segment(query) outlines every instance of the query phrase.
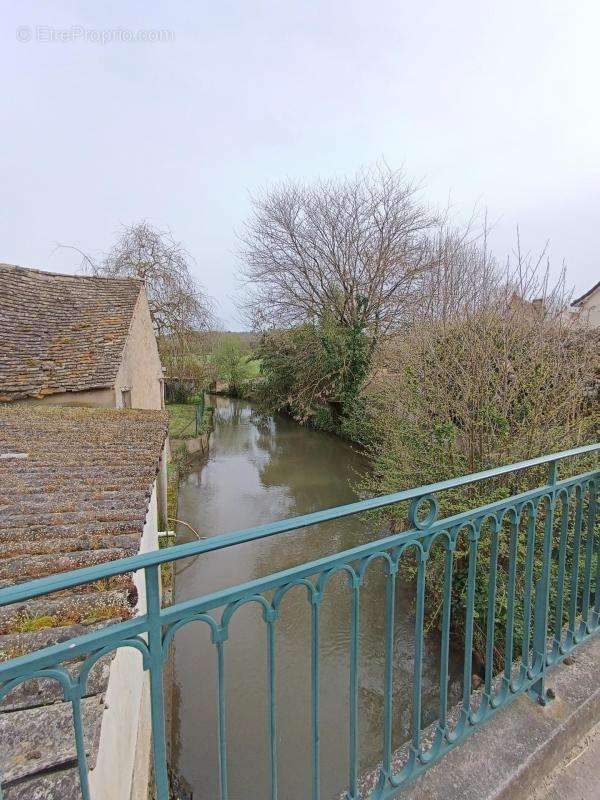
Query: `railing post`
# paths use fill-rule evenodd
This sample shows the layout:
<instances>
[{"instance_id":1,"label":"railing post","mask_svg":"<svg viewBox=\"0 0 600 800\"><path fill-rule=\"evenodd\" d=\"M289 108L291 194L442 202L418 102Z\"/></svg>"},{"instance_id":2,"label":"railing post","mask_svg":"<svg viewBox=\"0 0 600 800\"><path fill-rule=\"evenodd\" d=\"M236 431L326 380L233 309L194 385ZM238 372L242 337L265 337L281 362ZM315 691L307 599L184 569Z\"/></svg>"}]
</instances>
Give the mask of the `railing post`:
<instances>
[{"instance_id":1,"label":"railing post","mask_svg":"<svg viewBox=\"0 0 600 800\"><path fill-rule=\"evenodd\" d=\"M546 705L551 698L548 695L545 686L546 658L545 654L546 640L546 627L544 621L547 616L547 604L545 600L544 580L542 578L535 583L535 611L534 640L533 644L534 654L534 666L537 663L541 672L540 676L536 682L529 688L529 696L541 705Z\"/></svg>"},{"instance_id":2,"label":"railing post","mask_svg":"<svg viewBox=\"0 0 600 800\"><path fill-rule=\"evenodd\" d=\"M555 695L545 688L545 677L548 663L547 654L548 620L552 541L556 495L557 465L556 461L551 461L549 465L549 475L548 482L552 489L550 500L546 513L544 530L542 572L541 578L535 584L535 597L533 651L534 655L532 669L539 669L539 677L529 690L529 695L541 705L546 705Z\"/></svg>"},{"instance_id":3,"label":"railing post","mask_svg":"<svg viewBox=\"0 0 600 800\"><path fill-rule=\"evenodd\" d=\"M388 787L392 776L393 736L393 698L394 632L396 585L396 578L398 570L398 561L393 561L389 564L386 579L385 622L384 689L383 749L383 762L380 768L378 790L382 793Z\"/></svg>"},{"instance_id":4,"label":"railing post","mask_svg":"<svg viewBox=\"0 0 600 800\"><path fill-rule=\"evenodd\" d=\"M320 605L322 598L321 592L314 592L311 597L311 746L312 768L312 789L311 800L320 800L320 680Z\"/></svg>"},{"instance_id":5,"label":"railing post","mask_svg":"<svg viewBox=\"0 0 600 800\"><path fill-rule=\"evenodd\" d=\"M465 619L463 681L463 693L461 717L459 724L461 731L469 726L471 719L472 664L473 650L474 609L475 597L478 550L478 543L480 535L480 521L476 521L468 534L469 544L467 590Z\"/></svg>"},{"instance_id":6,"label":"railing post","mask_svg":"<svg viewBox=\"0 0 600 800\"><path fill-rule=\"evenodd\" d=\"M148 623L148 635L150 682L150 690L153 752L156 793L156 800L169 800L169 785L167 765L163 683L163 663L162 630L160 615L160 574L158 565L153 565L145 569L145 581Z\"/></svg>"},{"instance_id":7,"label":"railing post","mask_svg":"<svg viewBox=\"0 0 600 800\"><path fill-rule=\"evenodd\" d=\"M357 575L353 575L350 580L352 591L351 620L350 627L349 684L349 774L347 800L358 800L358 771L359 767L358 746L359 689L359 678L360 614L360 594L361 578Z\"/></svg>"}]
</instances>

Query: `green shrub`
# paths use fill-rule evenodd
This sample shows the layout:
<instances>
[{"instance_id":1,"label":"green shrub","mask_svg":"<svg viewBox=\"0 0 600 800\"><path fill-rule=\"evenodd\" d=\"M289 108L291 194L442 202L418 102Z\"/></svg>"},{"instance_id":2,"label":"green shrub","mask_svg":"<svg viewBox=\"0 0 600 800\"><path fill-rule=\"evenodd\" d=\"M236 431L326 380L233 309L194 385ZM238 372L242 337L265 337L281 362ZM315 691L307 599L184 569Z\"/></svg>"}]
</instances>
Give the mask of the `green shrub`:
<instances>
[{"instance_id":1,"label":"green shrub","mask_svg":"<svg viewBox=\"0 0 600 800\"><path fill-rule=\"evenodd\" d=\"M263 381L256 386L256 393L264 408L288 412L298 421L324 430L342 432L345 419L353 415L371 365L372 343L361 328L344 327L328 319L324 319L315 324L308 324L289 330L269 333L263 336L259 349ZM352 416L354 427L358 417ZM353 430L349 423L347 431Z\"/></svg>"},{"instance_id":2,"label":"green shrub","mask_svg":"<svg viewBox=\"0 0 600 800\"><path fill-rule=\"evenodd\" d=\"M424 324L396 340L388 361L395 367L369 395L369 432L372 437L367 447L374 468L361 485L364 493L383 494L444 480L594 441L598 431L597 372L597 336L563 329L559 323L484 311L452 322ZM547 482L547 469L540 468L474 484L468 488L440 494L440 517L463 512ZM475 606L474 650L483 659L485 652L491 537L489 530L484 530L478 547L477 586ZM469 544L465 535L460 538L454 561L453 627L458 637L463 636ZM437 625L440 620L444 555L442 546L432 548L426 583L428 625ZM503 648L508 585L508 533L500 535L496 614L499 623L496 635L498 659ZM517 604L515 648L519 648L523 632L522 604L524 547L518 553ZM407 527L405 508L394 507L379 514L399 531ZM541 563L539 546L535 554L534 577L539 577ZM537 526L538 538L546 513L542 507ZM414 566L407 565L408 577L414 577Z\"/></svg>"}]
</instances>

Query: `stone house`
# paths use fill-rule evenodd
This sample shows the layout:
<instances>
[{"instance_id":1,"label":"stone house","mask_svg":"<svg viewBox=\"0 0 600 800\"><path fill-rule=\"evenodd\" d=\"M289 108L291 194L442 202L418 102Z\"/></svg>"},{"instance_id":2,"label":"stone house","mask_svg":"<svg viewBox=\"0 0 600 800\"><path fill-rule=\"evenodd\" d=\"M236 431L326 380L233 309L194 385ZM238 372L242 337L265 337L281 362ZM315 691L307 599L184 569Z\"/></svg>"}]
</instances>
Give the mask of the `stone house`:
<instances>
[{"instance_id":1,"label":"stone house","mask_svg":"<svg viewBox=\"0 0 600 800\"><path fill-rule=\"evenodd\" d=\"M591 328L600 328L600 280L592 288L571 303L572 312L576 319L584 325Z\"/></svg>"},{"instance_id":2,"label":"stone house","mask_svg":"<svg viewBox=\"0 0 600 800\"><path fill-rule=\"evenodd\" d=\"M140 280L66 275L0 264L0 402L21 402L92 407L126 407L158 410L163 407L163 374L145 289Z\"/></svg>"},{"instance_id":3,"label":"stone house","mask_svg":"<svg viewBox=\"0 0 600 800\"><path fill-rule=\"evenodd\" d=\"M57 274L0 263L0 403L20 403L63 406L152 409L164 409L164 389L163 372L145 289L141 280ZM166 447L161 462L158 492L160 525L166 529L166 473L167 451Z\"/></svg>"},{"instance_id":4,"label":"stone house","mask_svg":"<svg viewBox=\"0 0 600 800\"><path fill-rule=\"evenodd\" d=\"M159 411L62 408L15 404L0 406L0 589L24 581L157 549L158 542L157 474L167 432L167 414ZM138 652L128 647L103 656L91 670L82 710L92 800L147 800L151 737L148 680ZM81 797L74 742L70 702L65 701L57 683L49 679L23 682L0 703L0 776L4 800L77 800ZM0 608L0 660L46 647L145 612L144 574L122 576ZM71 662L68 670L76 675L82 664Z\"/></svg>"}]
</instances>

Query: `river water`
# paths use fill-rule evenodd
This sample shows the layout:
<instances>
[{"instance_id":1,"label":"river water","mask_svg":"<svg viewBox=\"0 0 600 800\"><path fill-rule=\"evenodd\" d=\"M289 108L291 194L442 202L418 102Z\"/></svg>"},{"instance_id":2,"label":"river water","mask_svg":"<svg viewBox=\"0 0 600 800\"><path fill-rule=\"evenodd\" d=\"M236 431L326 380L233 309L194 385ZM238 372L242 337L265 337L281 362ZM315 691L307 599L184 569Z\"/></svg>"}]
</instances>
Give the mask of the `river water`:
<instances>
[{"instance_id":1,"label":"river water","mask_svg":"<svg viewBox=\"0 0 600 800\"><path fill-rule=\"evenodd\" d=\"M208 460L195 468L181 484L178 514L203 536L211 536L358 500L354 487L367 465L363 457L346 442L299 426L285 417L262 417L246 402L213 396L215 427ZM266 627L257 607L249 604L234 614L225 653L230 800L265 800L270 796L267 746ZM179 631L175 639L174 767L192 787L194 800L219 800L215 653L205 624L193 622ZM311 796L310 681L310 607L301 586L287 594L276 628L279 800L305 800ZM179 562L176 577L176 601L182 601L293 566L377 538L369 522L352 517ZM320 744L322 800L336 798L346 788L347 758L350 593L341 575L330 582L323 601L320 628ZM360 770L372 769L381 759L382 747L385 589L383 571L378 561L369 572L361 596L359 699ZM394 747L409 738L414 638L413 586L400 584L396 595L394 659ZM436 640L425 639L422 700L424 724L436 718L439 652ZM178 541L186 541L184 527Z\"/></svg>"}]
</instances>

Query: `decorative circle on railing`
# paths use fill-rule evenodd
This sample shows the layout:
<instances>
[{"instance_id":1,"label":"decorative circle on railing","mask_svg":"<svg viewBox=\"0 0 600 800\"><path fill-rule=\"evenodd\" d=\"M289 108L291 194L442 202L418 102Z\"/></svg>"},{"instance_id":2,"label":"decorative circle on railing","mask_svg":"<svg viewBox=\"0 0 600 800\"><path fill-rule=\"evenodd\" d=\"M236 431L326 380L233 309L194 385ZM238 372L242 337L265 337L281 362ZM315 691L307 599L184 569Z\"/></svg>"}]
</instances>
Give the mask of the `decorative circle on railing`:
<instances>
[{"instance_id":1,"label":"decorative circle on railing","mask_svg":"<svg viewBox=\"0 0 600 800\"><path fill-rule=\"evenodd\" d=\"M434 495L429 494L415 499L411 504L409 511L409 523L420 530L427 528L436 520L438 512L438 501Z\"/></svg>"}]
</instances>

